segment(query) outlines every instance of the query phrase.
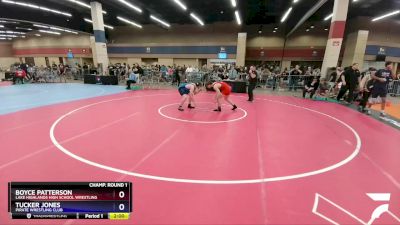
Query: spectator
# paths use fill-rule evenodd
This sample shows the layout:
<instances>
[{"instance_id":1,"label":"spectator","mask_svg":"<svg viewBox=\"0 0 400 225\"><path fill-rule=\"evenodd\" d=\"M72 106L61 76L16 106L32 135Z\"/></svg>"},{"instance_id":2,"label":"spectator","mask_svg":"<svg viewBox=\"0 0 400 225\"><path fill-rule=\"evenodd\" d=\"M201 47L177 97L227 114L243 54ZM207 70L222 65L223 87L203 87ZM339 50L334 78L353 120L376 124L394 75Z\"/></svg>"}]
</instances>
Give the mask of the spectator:
<instances>
[{"instance_id":1,"label":"spectator","mask_svg":"<svg viewBox=\"0 0 400 225\"><path fill-rule=\"evenodd\" d=\"M358 70L359 64L357 63L353 63L352 67L348 68L341 76L340 78L342 82L342 86L337 97L337 100L340 101L346 93L348 91L349 91L346 102L347 104L351 104L353 102L354 98L354 92L356 88L360 81L360 73L359 68Z\"/></svg>"},{"instance_id":2,"label":"spectator","mask_svg":"<svg viewBox=\"0 0 400 225\"><path fill-rule=\"evenodd\" d=\"M271 74L272 78L272 87L273 91L275 91L280 82L280 78L279 73L272 72L274 73Z\"/></svg>"},{"instance_id":3,"label":"spectator","mask_svg":"<svg viewBox=\"0 0 400 225\"><path fill-rule=\"evenodd\" d=\"M301 73L302 75L302 71L300 69L299 65L296 65L294 69L289 73L289 91L293 91L291 90L297 91L298 81L300 78Z\"/></svg>"},{"instance_id":4,"label":"spectator","mask_svg":"<svg viewBox=\"0 0 400 225\"><path fill-rule=\"evenodd\" d=\"M89 75L90 74L89 71L89 67L85 61L84 64L82 68L83 70L83 75Z\"/></svg>"},{"instance_id":5,"label":"spectator","mask_svg":"<svg viewBox=\"0 0 400 225\"><path fill-rule=\"evenodd\" d=\"M321 76L321 72L320 68L315 68L312 73L313 76L319 78Z\"/></svg>"},{"instance_id":6,"label":"spectator","mask_svg":"<svg viewBox=\"0 0 400 225\"><path fill-rule=\"evenodd\" d=\"M343 71L341 67L337 67L335 71L331 73L329 79L329 84L332 92L333 89L333 91L335 96L337 95L338 85L338 81L341 76L343 72Z\"/></svg>"},{"instance_id":7,"label":"spectator","mask_svg":"<svg viewBox=\"0 0 400 225\"><path fill-rule=\"evenodd\" d=\"M281 75L283 79L283 80L287 80L288 74L289 76L288 70L286 67L283 72L282 71Z\"/></svg>"},{"instance_id":8,"label":"spectator","mask_svg":"<svg viewBox=\"0 0 400 225\"><path fill-rule=\"evenodd\" d=\"M108 66L109 74L111 76L116 76L116 67L115 69L114 64L113 66L112 64Z\"/></svg>"},{"instance_id":9,"label":"spectator","mask_svg":"<svg viewBox=\"0 0 400 225\"><path fill-rule=\"evenodd\" d=\"M174 72L173 68L170 66L168 68L167 74L168 72L169 77L172 77Z\"/></svg>"},{"instance_id":10,"label":"spectator","mask_svg":"<svg viewBox=\"0 0 400 225\"><path fill-rule=\"evenodd\" d=\"M317 91L318 96L324 98L326 101L329 94L329 85L326 79L324 78L322 78L318 88L318 93Z\"/></svg>"},{"instance_id":11,"label":"spectator","mask_svg":"<svg viewBox=\"0 0 400 225\"><path fill-rule=\"evenodd\" d=\"M168 69L167 68L165 65L162 65L160 69L162 79L165 80L166 80L167 76Z\"/></svg>"},{"instance_id":12,"label":"spectator","mask_svg":"<svg viewBox=\"0 0 400 225\"><path fill-rule=\"evenodd\" d=\"M129 90L131 89L131 85L133 82L133 84L137 83L137 82L139 75L138 70L136 67L134 71L133 69L132 72L131 72L127 81L127 88L125 89Z\"/></svg>"},{"instance_id":13,"label":"spectator","mask_svg":"<svg viewBox=\"0 0 400 225\"><path fill-rule=\"evenodd\" d=\"M307 84L312 81L312 80L314 76L313 77L313 72L312 67L308 67L306 72L304 74L304 84Z\"/></svg>"},{"instance_id":14,"label":"spectator","mask_svg":"<svg viewBox=\"0 0 400 225\"><path fill-rule=\"evenodd\" d=\"M253 102L254 100L254 96L253 92L256 86L257 82L257 72L255 66L251 66L249 71L248 80L249 80L248 93L249 98L248 101Z\"/></svg>"},{"instance_id":15,"label":"spectator","mask_svg":"<svg viewBox=\"0 0 400 225\"><path fill-rule=\"evenodd\" d=\"M238 76L238 74L237 70L233 67L232 66L229 72L229 77L227 77L231 80L236 80Z\"/></svg>"},{"instance_id":16,"label":"spectator","mask_svg":"<svg viewBox=\"0 0 400 225\"><path fill-rule=\"evenodd\" d=\"M181 81L180 75L181 71L181 67L179 66L175 69L174 74L174 76L172 84L174 84L176 81L177 85L178 86L179 86Z\"/></svg>"},{"instance_id":17,"label":"spectator","mask_svg":"<svg viewBox=\"0 0 400 225\"><path fill-rule=\"evenodd\" d=\"M306 94L308 93L310 94L310 98L314 98L313 97L317 90L319 86L319 84L317 78L314 78L313 80L306 85L305 86L304 90L303 91L303 98L306 98Z\"/></svg>"},{"instance_id":18,"label":"spectator","mask_svg":"<svg viewBox=\"0 0 400 225\"><path fill-rule=\"evenodd\" d=\"M66 75L66 69L64 65L62 64L64 63L60 63L57 70L58 72L58 74L60 78L60 81L61 83L63 78L65 83L67 82Z\"/></svg>"},{"instance_id":19,"label":"spectator","mask_svg":"<svg viewBox=\"0 0 400 225\"><path fill-rule=\"evenodd\" d=\"M386 117L385 109L386 105L386 99L388 92L388 84L394 79L393 72L392 73L393 66L392 62L386 62L385 64L386 68L385 69L381 69L376 72L376 74L371 74L372 79L375 80L373 88L371 92L371 96L374 100L375 99L379 97L381 98L381 109L380 116L382 117Z\"/></svg>"},{"instance_id":20,"label":"spectator","mask_svg":"<svg viewBox=\"0 0 400 225\"><path fill-rule=\"evenodd\" d=\"M217 74L220 79L224 79L224 69L221 65L217 70Z\"/></svg>"},{"instance_id":21,"label":"spectator","mask_svg":"<svg viewBox=\"0 0 400 225\"><path fill-rule=\"evenodd\" d=\"M370 68L369 69L369 73L366 73L366 74L363 78L360 83L360 90L362 93L362 98L359 105L359 111L361 112L365 112L370 113L369 110L367 112L365 109L367 105L372 89L374 85L374 81L371 76L376 74L376 69L372 67Z\"/></svg>"},{"instance_id":22,"label":"spectator","mask_svg":"<svg viewBox=\"0 0 400 225\"><path fill-rule=\"evenodd\" d=\"M18 68L13 78L13 82L14 86L16 84L18 80L23 84L24 84L24 80L27 74L22 68Z\"/></svg>"},{"instance_id":23,"label":"spectator","mask_svg":"<svg viewBox=\"0 0 400 225\"><path fill-rule=\"evenodd\" d=\"M58 71L58 67L56 63L54 62L53 62L51 67L52 71L57 72Z\"/></svg>"},{"instance_id":24,"label":"spectator","mask_svg":"<svg viewBox=\"0 0 400 225\"><path fill-rule=\"evenodd\" d=\"M137 68L138 80L140 80L140 76L141 78L144 74L144 71L142 67L140 65L136 65L138 66L135 68Z\"/></svg>"},{"instance_id":25,"label":"spectator","mask_svg":"<svg viewBox=\"0 0 400 225\"><path fill-rule=\"evenodd\" d=\"M21 63L20 65L20 69L24 70L24 71L26 74L27 77L28 73L28 64L24 63Z\"/></svg>"},{"instance_id":26,"label":"spectator","mask_svg":"<svg viewBox=\"0 0 400 225\"><path fill-rule=\"evenodd\" d=\"M331 86L335 85L335 84L338 80L338 76L339 78L342 73L342 71L341 67L337 67L335 71L330 74L329 82Z\"/></svg>"},{"instance_id":27,"label":"spectator","mask_svg":"<svg viewBox=\"0 0 400 225\"><path fill-rule=\"evenodd\" d=\"M28 73L27 71L27 75L26 77L29 81L30 79L32 83L35 83L37 80L35 73L35 66L32 64L30 64L27 69Z\"/></svg>"},{"instance_id":28,"label":"spectator","mask_svg":"<svg viewBox=\"0 0 400 225\"><path fill-rule=\"evenodd\" d=\"M312 67L308 67L305 73L303 74L306 76L311 76L312 74Z\"/></svg>"}]
</instances>

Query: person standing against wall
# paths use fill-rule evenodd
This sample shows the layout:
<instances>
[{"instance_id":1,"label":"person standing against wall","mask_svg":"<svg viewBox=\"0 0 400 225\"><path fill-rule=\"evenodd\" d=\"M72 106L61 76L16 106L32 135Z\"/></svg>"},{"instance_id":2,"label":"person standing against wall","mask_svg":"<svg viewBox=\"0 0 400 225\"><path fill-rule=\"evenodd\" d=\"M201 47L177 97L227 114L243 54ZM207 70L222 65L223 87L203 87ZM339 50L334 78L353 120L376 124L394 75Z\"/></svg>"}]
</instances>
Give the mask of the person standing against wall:
<instances>
[{"instance_id":1,"label":"person standing against wall","mask_svg":"<svg viewBox=\"0 0 400 225\"><path fill-rule=\"evenodd\" d=\"M298 85L298 81L300 78L300 74L301 76L302 72L299 65L296 65L294 69L289 73L289 90L290 92L293 88L294 91L297 91Z\"/></svg>"},{"instance_id":2,"label":"person standing against wall","mask_svg":"<svg viewBox=\"0 0 400 225\"><path fill-rule=\"evenodd\" d=\"M249 98L248 101L253 102L254 100L254 96L253 92L257 84L257 72L255 66L251 66L249 71L248 78L249 83L248 90L248 94Z\"/></svg>"},{"instance_id":3,"label":"person standing against wall","mask_svg":"<svg viewBox=\"0 0 400 225\"><path fill-rule=\"evenodd\" d=\"M65 83L67 82L66 73L66 69L63 63L60 63L57 69L58 75L60 79L60 81L61 83L63 79Z\"/></svg>"},{"instance_id":4,"label":"person standing against wall","mask_svg":"<svg viewBox=\"0 0 400 225\"><path fill-rule=\"evenodd\" d=\"M176 81L178 88L181 82L180 74L181 72L181 67L179 66L175 69L174 74L173 85Z\"/></svg>"}]
</instances>

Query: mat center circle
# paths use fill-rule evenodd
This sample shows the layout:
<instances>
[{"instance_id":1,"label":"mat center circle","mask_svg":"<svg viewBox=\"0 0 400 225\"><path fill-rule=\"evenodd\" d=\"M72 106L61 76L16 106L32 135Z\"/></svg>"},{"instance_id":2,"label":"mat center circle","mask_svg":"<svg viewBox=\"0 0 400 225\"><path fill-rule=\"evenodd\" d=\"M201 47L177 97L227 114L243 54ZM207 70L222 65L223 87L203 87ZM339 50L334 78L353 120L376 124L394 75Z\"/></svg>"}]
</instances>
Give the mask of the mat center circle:
<instances>
[{"instance_id":1,"label":"mat center circle","mask_svg":"<svg viewBox=\"0 0 400 225\"><path fill-rule=\"evenodd\" d=\"M215 112L214 110L216 107L215 103L209 102L198 102L194 109L185 108L183 112L178 110L179 103L174 103L163 106L158 109L158 113L164 118L173 120L181 122L193 123L208 124L213 124L235 122L246 118L248 114L246 110L239 108L235 110L231 110L231 106L226 104L222 105L222 112Z\"/></svg>"},{"instance_id":2,"label":"mat center circle","mask_svg":"<svg viewBox=\"0 0 400 225\"><path fill-rule=\"evenodd\" d=\"M82 113L87 112L87 109L99 106L107 103L123 101L133 99L139 99L145 97L160 96L158 95L137 95L139 96L111 99L90 104L89 104L73 110L59 117L52 125L50 129L50 139L57 148L68 156L86 164L106 170L130 176L140 177L141 178L162 181L184 183L207 184L242 184L261 183L282 181L287 180L298 179L321 174L334 170L345 165L354 159L359 154L361 147L361 139L357 132L348 124L332 116L316 110L292 104L287 102L283 102L275 100L263 99L257 99L263 102L269 102L291 107L307 111L308 113L317 114L326 118L332 122L336 123L348 129L349 134L353 134L356 142L355 148L349 156L346 151L344 158L338 162L310 170L290 173L290 175L285 175L248 179L223 179L219 178L215 179L204 179L199 178L195 179L181 178L177 178L164 175L164 176L151 175L151 174L135 172L130 169L122 169L96 162L88 159L88 158L76 154L72 152L64 145L63 141L58 141L55 135L55 130L58 124L65 119L72 116L76 116L78 112ZM173 103L159 108L159 112L163 112L164 108L172 107L178 112L177 107L177 103ZM227 112L231 109L224 105L223 110ZM147 153L146 157L139 160L142 161L149 157ZM161 147L157 146L153 150L154 152ZM202 109L201 104L199 104L198 110ZM168 138L159 146L164 145ZM103 128L96 128L91 130L92 131ZM247 111L243 110L246 115L243 117L247 116ZM211 113L218 113L213 111L208 114L214 115ZM205 105L211 104L213 103L205 103ZM152 112L157 116L157 112ZM240 117L235 119L240 121ZM186 123L191 121L182 121ZM207 107L205 111L209 111ZM174 137L174 133L170 138ZM183 155L179 154L179 158Z\"/></svg>"}]
</instances>

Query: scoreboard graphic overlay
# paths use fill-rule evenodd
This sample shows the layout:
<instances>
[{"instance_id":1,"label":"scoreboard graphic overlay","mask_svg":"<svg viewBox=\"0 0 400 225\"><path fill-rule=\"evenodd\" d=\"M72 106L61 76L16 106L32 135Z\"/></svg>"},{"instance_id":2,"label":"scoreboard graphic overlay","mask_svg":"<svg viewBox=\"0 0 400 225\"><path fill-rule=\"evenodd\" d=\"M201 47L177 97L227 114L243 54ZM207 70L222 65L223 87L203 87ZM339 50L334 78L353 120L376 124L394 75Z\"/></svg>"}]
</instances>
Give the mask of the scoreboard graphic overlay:
<instances>
[{"instance_id":1,"label":"scoreboard graphic overlay","mask_svg":"<svg viewBox=\"0 0 400 225\"><path fill-rule=\"evenodd\" d=\"M128 182L70 182L60 183L14 182L9 182L8 187L9 205L8 210L12 219L101 219L122 220L129 219L132 208L132 183Z\"/></svg>"}]
</instances>

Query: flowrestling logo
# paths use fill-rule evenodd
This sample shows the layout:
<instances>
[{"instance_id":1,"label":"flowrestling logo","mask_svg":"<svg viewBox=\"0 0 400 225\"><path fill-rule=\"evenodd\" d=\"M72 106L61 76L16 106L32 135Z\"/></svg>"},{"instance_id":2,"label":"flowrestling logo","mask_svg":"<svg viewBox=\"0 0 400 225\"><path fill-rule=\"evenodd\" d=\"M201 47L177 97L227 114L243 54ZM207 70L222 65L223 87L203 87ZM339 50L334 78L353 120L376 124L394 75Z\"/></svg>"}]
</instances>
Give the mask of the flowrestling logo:
<instances>
[{"instance_id":1,"label":"flowrestling logo","mask_svg":"<svg viewBox=\"0 0 400 225\"><path fill-rule=\"evenodd\" d=\"M318 193L316 193L313 207L312 212L330 223L336 225L345 224L341 221L353 221L352 224L371 225L378 219L383 215L386 214L393 218L393 225L398 224L400 225L400 218L389 210L389 205L391 194L389 193L367 193L366 195L375 202L382 203L371 212L370 218L361 219L353 213ZM364 220L368 219L368 221Z\"/></svg>"}]
</instances>

